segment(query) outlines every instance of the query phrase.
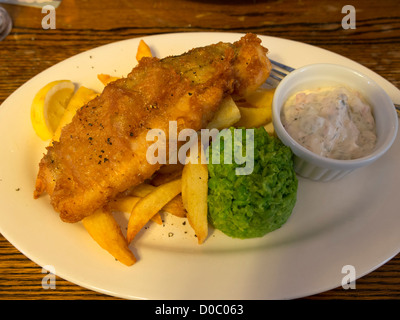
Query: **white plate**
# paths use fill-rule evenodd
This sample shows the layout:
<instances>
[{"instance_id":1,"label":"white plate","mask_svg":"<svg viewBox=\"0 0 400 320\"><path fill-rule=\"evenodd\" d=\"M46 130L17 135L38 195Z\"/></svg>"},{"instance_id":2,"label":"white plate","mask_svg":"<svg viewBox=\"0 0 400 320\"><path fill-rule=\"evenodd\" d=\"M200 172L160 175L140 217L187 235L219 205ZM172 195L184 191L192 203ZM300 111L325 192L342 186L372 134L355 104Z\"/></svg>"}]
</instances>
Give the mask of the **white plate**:
<instances>
[{"instance_id":1,"label":"white plate","mask_svg":"<svg viewBox=\"0 0 400 320\"><path fill-rule=\"evenodd\" d=\"M34 201L33 193L38 164L46 145L35 135L30 122L30 104L36 92L44 85L52 80L67 79L100 90L101 86L96 77L99 72L125 76L134 65L139 39L131 39L103 46L74 56L42 72L15 91L0 107L0 232L21 252L41 266L52 265L59 276L79 285L105 294L132 299L290 299L315 294L340 286L345 275L341 269L348 264L354 266L357 278L363 276L386 262L400 251L400 218L398 205L400 142L398 137L389 152L372 166L356 171L338 182L320 183L299 179L298 200L291 217L283 227L259 239L243 240L232 239L214 230L205 243L199 247L188 224L184 225L182 219L166 217L165 226L153 224L136 238L131 247L139 260L133 267L127 267L116 261L90 238L80 223L74 224L63 223L51 207L47 195ZM310 63L323 62L337 63L357 69L375 79L396 102L400 102L400 91L378 75L355 62L326 50L297 42L272 37L260 36L270 53L271 58L296 67ZM181 33L151 36L144 38L158 57L182 53L190 48L218 42L238 40L241 35L228 33ZM120 224L126 224L127 216L120 215Z\"/></svg>"}]
</instances>

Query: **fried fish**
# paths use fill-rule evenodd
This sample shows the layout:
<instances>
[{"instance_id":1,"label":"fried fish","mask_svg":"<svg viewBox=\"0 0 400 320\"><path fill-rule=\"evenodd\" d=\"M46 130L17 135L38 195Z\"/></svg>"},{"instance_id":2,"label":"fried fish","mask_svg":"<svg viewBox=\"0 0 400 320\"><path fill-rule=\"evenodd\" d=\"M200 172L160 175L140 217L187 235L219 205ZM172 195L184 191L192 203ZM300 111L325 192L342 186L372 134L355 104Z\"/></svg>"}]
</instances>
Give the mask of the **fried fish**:
<instances>
[{"instance_id":1,"label":"fried fish","mask_svg":"<svg viewBox=\"0 0 400 320\"><path fill-rule=\"evenodd\" d=\"M126 77L108 84L100 95L79 109L71 123L64 127L59 140L47 148L47 152L40 161L34 194L35 199L45 192L50 196L51 203L64 222L77 222L101 208L123 191L148 179L160 168L160 164L150 164L146 157L146 151L153 142L146 140L147 131L155 128L168 133L169 121L176 121L178 131L187 128L198 130L205 128L222 101L228 95L239 97L243 96L259 87L269 76L271 65L266 55L268 50L261 45L261 40L252 34L248 34L235 43L220 43L193 49L182 55L168 57L163 59L151 58L143 58L137 66Z\"/></svg>"}]
</instances>

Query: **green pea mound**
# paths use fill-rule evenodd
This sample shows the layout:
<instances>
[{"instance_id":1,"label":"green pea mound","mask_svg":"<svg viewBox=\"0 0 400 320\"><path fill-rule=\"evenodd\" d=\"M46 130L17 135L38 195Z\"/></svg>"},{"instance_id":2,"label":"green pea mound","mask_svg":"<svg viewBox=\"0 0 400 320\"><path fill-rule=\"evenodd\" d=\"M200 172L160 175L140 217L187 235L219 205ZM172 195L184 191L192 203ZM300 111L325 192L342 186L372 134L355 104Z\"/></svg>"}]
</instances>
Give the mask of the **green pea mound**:
<instances>
[{"instance_id":1,"label":"green pea mound","mask_svg":"<svg viewBox=\"0 0 400 320\"><path fill-rule=\"evenodd\" d=\"M296 203L298 182L293 166L293 154L289 147L285 146L278 138L271 136L262 127L254 129L250 142L246 144L246 129L236 129L232 128L221 131L208 148L209 192L208 197L208 218L213 227L234 238L250 238L261 237L268 233L281 227L289 218ZM238 174L238 170L242 170L253 161L254 166L251 173ZM237 152L242 152L241 156L246 156L250 162L239 164L242 161L235 161ZM219 147L212 147L219 140ZM226 139L219 139L222 134Z\"/></svg>"}]
</instances>

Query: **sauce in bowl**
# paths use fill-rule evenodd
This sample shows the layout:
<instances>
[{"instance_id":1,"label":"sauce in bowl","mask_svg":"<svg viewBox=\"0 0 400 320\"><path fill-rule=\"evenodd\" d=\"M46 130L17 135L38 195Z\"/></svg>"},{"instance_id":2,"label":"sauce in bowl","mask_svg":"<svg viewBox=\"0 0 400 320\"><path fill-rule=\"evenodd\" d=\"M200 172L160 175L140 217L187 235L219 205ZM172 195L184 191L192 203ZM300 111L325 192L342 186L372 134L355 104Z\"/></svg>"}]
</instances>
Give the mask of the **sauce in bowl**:
<instances>
[{"instance_id":1,"label":"sauce in bowl","mask_svg":"<svg viewBox=\"0 0 400 320\"><path fill-rule=\"evenodd\" d=\"M299 92L291 96L285 103L282 109L281 116L281 120L284 127L291 137L306 148L317 154L328 158L345 160L359 158L367 155L373 151L376 143L376 128L371 106L364 100L360 93L350 88L342 86L335 87L326 87L313 90L307 90Z\"/></svg>"}]
</instances>

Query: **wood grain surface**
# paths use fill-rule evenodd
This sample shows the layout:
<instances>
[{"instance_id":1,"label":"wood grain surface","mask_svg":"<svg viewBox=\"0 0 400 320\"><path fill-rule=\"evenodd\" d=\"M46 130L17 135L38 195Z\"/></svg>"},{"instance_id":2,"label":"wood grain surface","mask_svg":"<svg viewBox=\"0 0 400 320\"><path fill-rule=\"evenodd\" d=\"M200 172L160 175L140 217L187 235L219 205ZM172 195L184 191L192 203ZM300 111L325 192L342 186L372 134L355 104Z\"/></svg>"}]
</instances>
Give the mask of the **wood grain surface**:
<instances>
[{"instance_id":1,"label":"wood grain surface","mask_svg":"<svg viewBox=\"0 0 400 320\"><path fill-rule=\"evenodd\" d=\"M10 35L0 42L0 103L25 82L47 68L71 56L95 47L120 40L154 34L195 31L249 32L299 41L327 49L359 62L400 87L400 8L398 0L380 0L350 1L356 9L356 29L343 29L341 23L343 16L341 9L348 1L277 0L225 1L166 0L162 1L141 0L133 1L124 0L106 1L63 0L56 12L56 29L43 30L41 23L44 16L39 8L1 4L10 14L13 20L13 27ZM60 278L56 278L56 290L43 290L42 285L43 274L41 268L22 254L0 235L0 299L117 299L85 289ZM357 281L355 290L338 288L309 297L304 299L400 299L400 254L382 266Z\"/></svg>"}]
</instances>

